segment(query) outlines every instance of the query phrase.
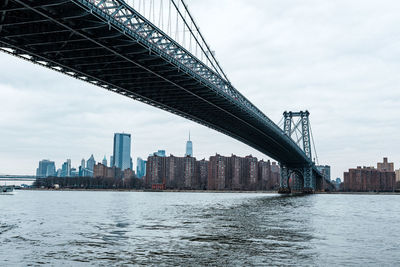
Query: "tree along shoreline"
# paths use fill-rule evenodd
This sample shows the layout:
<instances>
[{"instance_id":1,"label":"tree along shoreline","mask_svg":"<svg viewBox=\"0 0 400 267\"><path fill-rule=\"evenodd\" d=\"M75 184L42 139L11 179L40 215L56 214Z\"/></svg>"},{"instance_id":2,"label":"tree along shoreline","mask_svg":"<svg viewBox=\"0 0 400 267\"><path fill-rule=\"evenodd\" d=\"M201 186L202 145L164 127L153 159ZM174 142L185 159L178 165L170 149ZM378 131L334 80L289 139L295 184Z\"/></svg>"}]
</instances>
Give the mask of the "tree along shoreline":
<instances>
[{"instance_id":1,"label":"tree along shoreline","mask_svg":"<svg viewBox=\"0 0 400 267\"><path fill-rule=\"evenodd\" d=\"M42 188L53 189L57 188L62 189L145 189L144 185L144 181L135 177L131 178L120 179L116 178L92 177L48 177L44 178L37 178L33 184L33 188Z\"/></svg>"}]
</instances>

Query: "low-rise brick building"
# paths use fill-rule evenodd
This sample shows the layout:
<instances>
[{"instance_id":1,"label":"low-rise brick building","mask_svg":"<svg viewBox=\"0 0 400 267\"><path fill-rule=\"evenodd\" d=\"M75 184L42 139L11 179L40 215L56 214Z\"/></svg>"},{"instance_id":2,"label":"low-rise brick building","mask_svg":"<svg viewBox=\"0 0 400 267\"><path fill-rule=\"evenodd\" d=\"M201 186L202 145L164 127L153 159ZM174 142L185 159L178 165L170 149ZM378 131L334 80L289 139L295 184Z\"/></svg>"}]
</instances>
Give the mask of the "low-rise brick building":
<instances>
[{"instance_id":1,"label":"low-rise brick building","mask_svg":"<svg viewBox=\"0 0 400 267\"><path fill-rule=\"evenodd\" d=\"M94 165L93 172L93 177L96 178L109 178L114 179L119 178L117 179L122 179L124 174L121 170L121 169L114 166L115 167L108 167L100 163L96 164L98 165Z\"/></svg>"}]
</instances>

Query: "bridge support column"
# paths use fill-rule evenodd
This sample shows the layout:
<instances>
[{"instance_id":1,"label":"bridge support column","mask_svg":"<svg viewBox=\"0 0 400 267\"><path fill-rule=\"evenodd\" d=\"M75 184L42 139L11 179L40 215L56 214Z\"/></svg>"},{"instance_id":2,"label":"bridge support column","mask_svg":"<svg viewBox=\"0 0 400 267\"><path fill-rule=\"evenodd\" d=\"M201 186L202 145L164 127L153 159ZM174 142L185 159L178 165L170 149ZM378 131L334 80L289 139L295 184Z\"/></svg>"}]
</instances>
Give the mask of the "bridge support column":
<instances>
[{"instance_id":1,"label":"bridge support column","mask_svg":"<svg viewBox=\"0 0 400 267\"><path fill-rule=\"evenodd\" d=\"M299 174L300 173L295 172L293 176L294 182L292 190L293 193L302 193L303 191L304 186L304 182L303 175Z\"/></svg>"},{"instance_id":2,"label":"bridge support column","mask_svg":"<svg viewBox=\"0 0 400 267\"><path fill-rule=\"evenodd\" d=\"M303 168L304 187L303 190L304 193L313 193L315 192L316 184L315 177L311 166L308 166Z\"/></svg>"},{"instance_id":3,"label":"bridge support column","mask_svg":"<svg viewBox=\"0 0 400 267\"><path fill-rule=\"evenodd\" d=\"M280 187L278 191L278 193L282 194L286 194L291 193L290 185L289 184L290 172L288 168L285 165L281 164L280 165Z\"/></svg>"}]
</instances>

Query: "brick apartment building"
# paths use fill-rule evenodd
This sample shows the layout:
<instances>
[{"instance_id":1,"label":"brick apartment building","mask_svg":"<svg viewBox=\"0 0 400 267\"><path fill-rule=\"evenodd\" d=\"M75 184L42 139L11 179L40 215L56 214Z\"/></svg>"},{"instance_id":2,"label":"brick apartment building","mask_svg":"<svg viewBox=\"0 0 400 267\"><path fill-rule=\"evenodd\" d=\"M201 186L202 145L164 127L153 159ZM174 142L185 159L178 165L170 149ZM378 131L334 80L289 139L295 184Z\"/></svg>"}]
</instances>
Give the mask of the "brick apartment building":
<instances>
[{"instance_id":1,"label":"brick apartment building","mask_svg":"<svg viewBox=\"0 0 400 267\"><path fill-rule=\"evenodd\" d=\"M210 157L209 161L205 160L197 161L196 158L188 156L184 157L176 157L172 155L168 157L155 155L149 156L147 162L147 170L145 178L145 184L150 188L154 185L159 185L164 184L166 189L197 189L202 190L206 189L211 190L267 190L276 189L279 185L279 178L280 172L278 164L268 161L258 161L256 157L248 156L243 158L233 155L230 157L225 157L217 154Z\"/></svg>"},{"instance_id":2,"label":"brick apartment building","mask_svg":"<svg viewBox=\"0 0 400 267\"><path fill-rule=\"evenodd\" d=\"M344 173L344 185L343 190L346 191L367 192L371 191L384 192L394 191L396 184L396 176L394 170L394 163L388 163L387 158L384 158L383 163L377 163L377 170L373 167L358 167L354 169L349 169L349 171Z\"/></svg>"},{"instance_id":3,"label":"brick apartment building","mask_svg":"<svg viewBox=\"0 0 400 267\"><path fill-rule=\"evenodd\" d=\"M108 167L103 164L99 163L98 164L94 166L93 173L93 177L95 178L99 178L120 179L128 179L136 177L134 171L130 169L126 169L122 172L121 169L114 166L115 167Z\"/></svg>"}]
</instances>

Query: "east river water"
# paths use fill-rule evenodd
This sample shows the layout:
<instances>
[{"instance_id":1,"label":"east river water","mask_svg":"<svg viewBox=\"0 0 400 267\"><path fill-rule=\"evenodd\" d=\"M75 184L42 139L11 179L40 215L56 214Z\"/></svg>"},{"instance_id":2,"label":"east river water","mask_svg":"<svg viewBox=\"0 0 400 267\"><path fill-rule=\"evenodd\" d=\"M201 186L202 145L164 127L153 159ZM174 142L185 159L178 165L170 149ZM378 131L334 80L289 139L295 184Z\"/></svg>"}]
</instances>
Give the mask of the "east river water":
<instances>
[{"instance_id":1,"label":"east river water","mask_svg":"<svg viewBox=\"0 0 400 267\"><path fill-rule=\"evenodd\" d=\"M400 266L400 195L315 195L288 197L273 194L217 193L182 193L59 191L19 191L13 196L0 195L0 266L35 266L39 265L62 266L125 266L129 265L162 266L294 266Z\"/></svg>"}]
</instances>

